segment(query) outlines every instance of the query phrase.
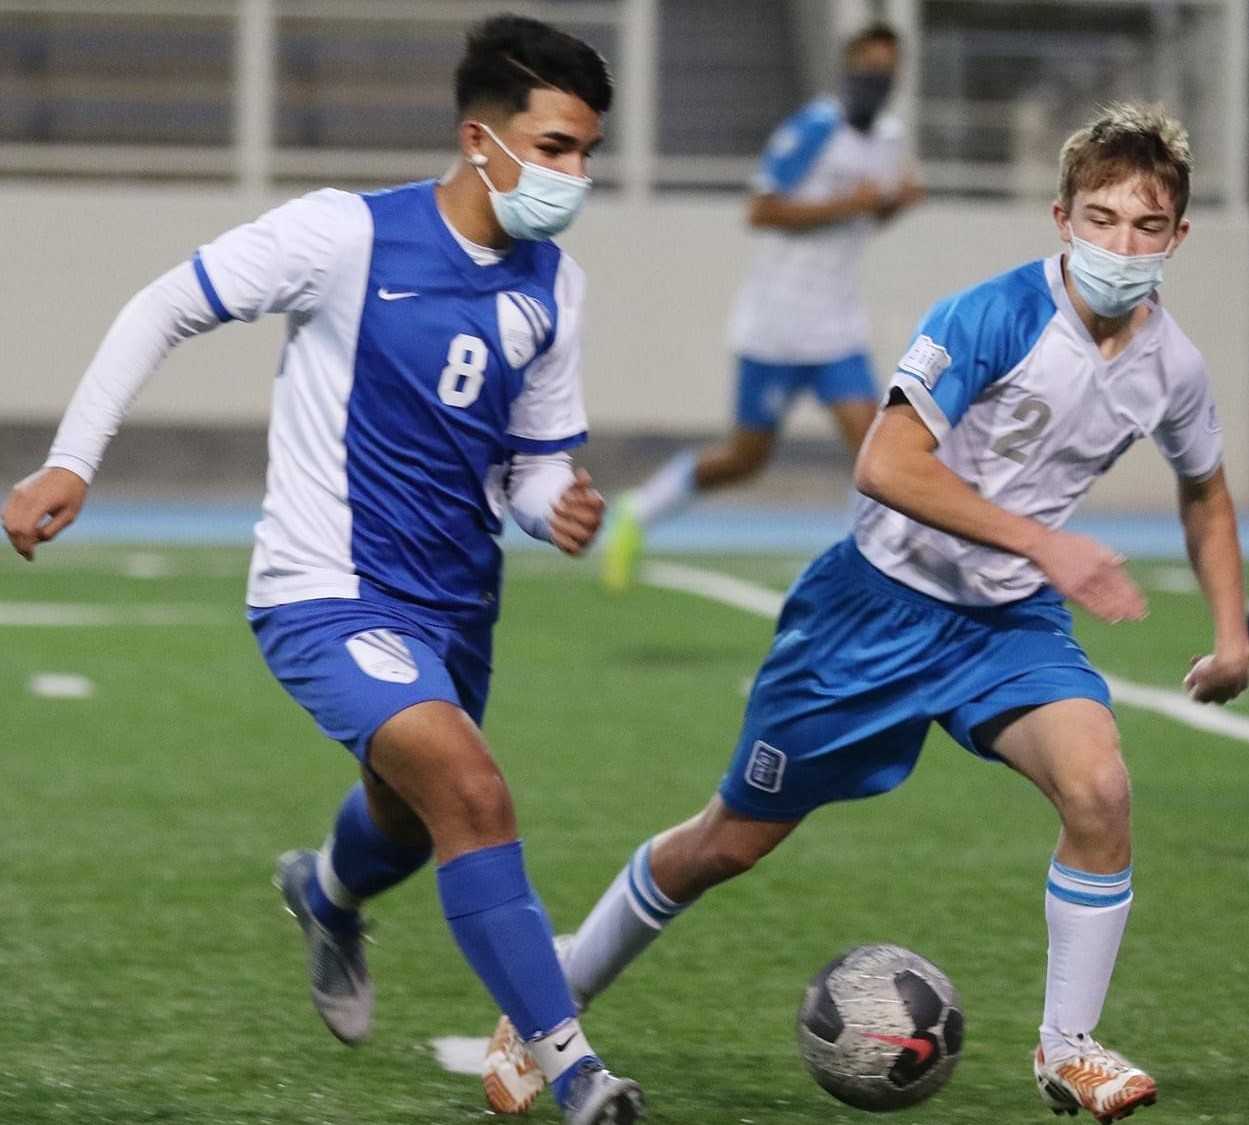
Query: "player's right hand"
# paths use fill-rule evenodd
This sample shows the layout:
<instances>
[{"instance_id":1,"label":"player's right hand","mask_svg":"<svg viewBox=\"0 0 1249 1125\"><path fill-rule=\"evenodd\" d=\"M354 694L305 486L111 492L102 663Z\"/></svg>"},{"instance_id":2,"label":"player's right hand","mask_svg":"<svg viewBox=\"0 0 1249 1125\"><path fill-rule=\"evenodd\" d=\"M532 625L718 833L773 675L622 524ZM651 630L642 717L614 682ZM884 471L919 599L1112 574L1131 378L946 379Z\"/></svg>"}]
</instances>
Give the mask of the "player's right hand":
<instances>
[{"instance_id":1,"label":"player's right hand","mask_svg":"<svg viewBox=\"0 0 1249 1125\"><path fill-rule=\"evenodd\" d=\"M1031 558L1060 593L1100 619L1114 623L1126 620L1142 620L1147 614L1147 603L1144 595L1125 570L1125 558L1089 537L1061 531L1048 532L1031 554Z\"/></svg>"},{"instance_id":2,"label":"player's right hand","mask_svg":"<svg viewBox=\"0 0 1249 1125\"><path fill-rule=\"evenodd\" d=\"M15 550L28 561L33 561L35 548L39 543L51 540L75 520L85 501L88 485L81 477L69 470L56 467L47 467L39 470L16 484L11 491L5 504L2 518L4 529Z\"/></svg>"}]
</instances>

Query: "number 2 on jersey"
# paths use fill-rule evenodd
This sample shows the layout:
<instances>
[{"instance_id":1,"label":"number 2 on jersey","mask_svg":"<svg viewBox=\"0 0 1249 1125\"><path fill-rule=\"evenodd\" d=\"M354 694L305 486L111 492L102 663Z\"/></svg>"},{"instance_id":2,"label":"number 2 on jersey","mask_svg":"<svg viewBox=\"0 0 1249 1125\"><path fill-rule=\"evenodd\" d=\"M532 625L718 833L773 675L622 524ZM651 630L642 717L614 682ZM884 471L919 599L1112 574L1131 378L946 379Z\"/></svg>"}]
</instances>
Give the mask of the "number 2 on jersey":
<instances>
[{"instance_id":1,"label":"number 2 on jersey","mask_svg":"<svg viewBox=\"0 0 1249 1125\"><path fill-rule=\"evenodd\" d=\"M470 406L478 398L485 380L485 371L489 356L486 344L479 337L461 333L452 340L448 349L447 362L442 371L438 385L438 394L441 401L448 406L463 408Z\"/></svg>"}]
</instances>

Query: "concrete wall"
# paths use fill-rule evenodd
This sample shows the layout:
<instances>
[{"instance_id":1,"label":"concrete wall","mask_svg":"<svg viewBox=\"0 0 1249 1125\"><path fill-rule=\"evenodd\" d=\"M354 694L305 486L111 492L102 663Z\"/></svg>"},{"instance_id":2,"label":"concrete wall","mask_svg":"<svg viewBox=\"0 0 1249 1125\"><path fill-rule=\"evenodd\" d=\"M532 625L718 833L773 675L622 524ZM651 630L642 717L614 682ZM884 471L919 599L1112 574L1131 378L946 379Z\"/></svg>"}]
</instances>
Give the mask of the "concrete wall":
<instances>
[{"instance_id":1,"label":"concrete wall","mask_svg":"<svg viewBox=\"0 0 1249 1125\"><path fill-rule=\"evenodd\" d=\"M732 382L724 339L726 314L748 253L738 200L729 198L664 198L641 210L605 193L594 200L565 242L590 273L585 378L593 428L602 431L716 431L729 417ZM229 191L179 188L119 188L30 184L0 187L0 241L4 263L0 323L4 360L0 383L0 421L38 421L57 417L112 317L132 292L217 233L280 200L246 200ZM937 297L1057 246L1044 207L933 202L884 231L869 251L863 280L874 314L876 360L881 373L889 371L922 311ZM1249 384L1249 225L1197 213L1192 235L1168 273L1164 299L1208 358L1227 428L1228 464L1237 496L1249 502ZM249 422L264 418L282 329L278 317L255 326L229 326L178 350L133 409L135 420ZM1094 495L1098 506L1162 509L1171 505L1172 486L1165 466L1148 443L1132 452ZM798 413L796 431L821 433L825 421L813 406Z\"/></svg>"}]
</instances>

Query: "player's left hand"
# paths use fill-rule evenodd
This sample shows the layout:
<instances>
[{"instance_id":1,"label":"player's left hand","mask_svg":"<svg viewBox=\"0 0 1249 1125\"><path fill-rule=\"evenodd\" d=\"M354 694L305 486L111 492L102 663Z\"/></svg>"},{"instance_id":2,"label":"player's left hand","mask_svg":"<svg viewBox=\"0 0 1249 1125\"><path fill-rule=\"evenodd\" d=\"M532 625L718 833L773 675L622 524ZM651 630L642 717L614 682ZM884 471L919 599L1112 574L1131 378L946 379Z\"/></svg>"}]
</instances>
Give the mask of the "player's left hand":
<instances>
[{"instance_id":1,"label":"player's left hand","mask_svg":"<svg viewBox=\"0 0 1249 1125\"><path fill-rule=\"evenodd\" d=\"M1241 694L1249 683L1249 651L1229 654L1215 653L1192 659L1190 670L1184 680L1184 686L1190 698L1201 703L1226 703Z\"/></svg>"},{"instance_id":2,"label":"player's left hand","mask_svg":"<svg viewBox=\"0 0 1249 1125\"><path fill-rule=\"evenodd\" d=\"M584 468L577 468L573 483L563 493L554 506L549 521L552 542L564 553L575 556L580 554L590 545L601 525L605 510L604 498L592 485L590 474Z\"/></svg>"}]
</instances>

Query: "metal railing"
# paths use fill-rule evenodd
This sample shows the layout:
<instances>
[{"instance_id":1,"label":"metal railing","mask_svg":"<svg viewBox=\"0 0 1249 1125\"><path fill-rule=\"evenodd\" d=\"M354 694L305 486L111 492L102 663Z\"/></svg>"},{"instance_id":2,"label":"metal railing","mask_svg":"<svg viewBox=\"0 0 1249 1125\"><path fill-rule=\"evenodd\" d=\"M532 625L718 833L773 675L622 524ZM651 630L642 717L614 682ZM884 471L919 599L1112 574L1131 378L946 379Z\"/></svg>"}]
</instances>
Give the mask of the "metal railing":
<instances>
[{"instance_id":1,"label":"metal railing","mask_svg":"<svg viewBox=\"0 0 1249 1125\"><path fill-rule=\"evenodd\" d=\"M0 175L219 181L260 196L280 182L382 182L440 173L452 161L450 79L462 27L500 9L496 0L78 0L0 0ZM1091 73L1088 100L1098 91L1163 94L1191 122L1201 165L1199 198L1242 213L1249 203L1249 4L1241 0L945 0L787 0L804 9L803 28L819 27L831 57L836 35L867 11L881 12L899 26L908 45L898 107L914 136L929 184L938 192L1017 197L1052 191L1052 159L1027 159L1031 150L1050 152L1057 132L1069 127L1072 73ZM660 105L663 5L684 0L513 0L506 7L609 41L619 89L605 154L596 160L596 178L640 200L658 189L738 188L750 178L758 146L717 137L711 125L700 156L660 151L660 114L689 113L689 105ZM122 38L164 29L166 49L179 24L214 46L213 58L109 58L109 26ZM1084 37L1071 12L1112 20L1117 11L1133 16L1113 35ZM1155 28L1153 45L1129 37L1147 15ZM794 48L795 68L822 49L807 42ZM1024 17L1052 31L1011 31ZM1167 41L1167 28L1189 33L1188 44ZM985 75L991 63L1004 71L995 89ZM39 53L62 46L61 65ZM367 64L353 70L351 44ZM189 132L212 139L188 144Z\"/></svg>"}]
</instances>

